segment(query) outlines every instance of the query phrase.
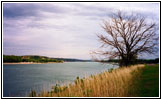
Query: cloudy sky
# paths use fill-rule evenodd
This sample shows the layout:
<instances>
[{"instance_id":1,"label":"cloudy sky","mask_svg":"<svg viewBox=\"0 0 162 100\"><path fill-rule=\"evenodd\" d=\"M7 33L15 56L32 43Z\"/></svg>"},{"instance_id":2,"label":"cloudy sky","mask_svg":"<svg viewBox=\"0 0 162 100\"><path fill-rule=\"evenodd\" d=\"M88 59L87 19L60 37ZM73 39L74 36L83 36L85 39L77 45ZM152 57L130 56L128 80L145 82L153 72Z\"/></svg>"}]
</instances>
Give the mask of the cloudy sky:
<instances>
[{"instance_id":1,"label":"cloudy sky","mask_svg":"<svg viewBox=\"0 0 162 100\"><path fill-rule=\"evenodd\" d=\"M81 2L79 3L74 3L66 2L64 3L52 2L50 3L3 3L3 54L14 55L40 55L52 57L76 58L85 59L91 59L90 52L96 50L100 47L100 43L98 42L96 34L99 33L103 33L103 29L101 27L103 19L108 19L110 14L115 11L121 10L127 12L133 12L141 14L147 17L149 21L154 21L159 22L159 3L134 3L136 2L128 3L115 3L111 2L95 3L96 2L86 3Z\"/></svg>"}]
</instances>

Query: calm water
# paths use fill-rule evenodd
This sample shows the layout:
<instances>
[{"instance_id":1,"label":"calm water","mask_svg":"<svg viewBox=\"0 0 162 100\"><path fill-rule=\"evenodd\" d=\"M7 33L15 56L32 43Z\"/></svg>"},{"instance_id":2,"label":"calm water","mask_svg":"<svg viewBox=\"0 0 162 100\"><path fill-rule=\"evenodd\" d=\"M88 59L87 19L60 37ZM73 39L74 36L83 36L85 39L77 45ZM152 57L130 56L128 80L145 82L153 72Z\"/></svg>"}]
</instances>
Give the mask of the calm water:
<instances>
[{"instance_id":1,"label":"calm water","mask_svg":"<svg viewBox=\"0 0 162 100\"><path fill-rule=\"evenodd\" d=\"M3 95L4 97L13 96L28 96L29 92L33 89L39 92L43 90L49 90L52 88L50 87L56 84L56 83L63 84L71 82L76 79L77 76L82 77L102 72L111 68L117 68L117 66L109 64L102 64L95 62L64 62L66 63L61 63L43 64L23 64L17 65L19 64L11 65L4 65L3 68Z\"/></svg>"}]
</instances>

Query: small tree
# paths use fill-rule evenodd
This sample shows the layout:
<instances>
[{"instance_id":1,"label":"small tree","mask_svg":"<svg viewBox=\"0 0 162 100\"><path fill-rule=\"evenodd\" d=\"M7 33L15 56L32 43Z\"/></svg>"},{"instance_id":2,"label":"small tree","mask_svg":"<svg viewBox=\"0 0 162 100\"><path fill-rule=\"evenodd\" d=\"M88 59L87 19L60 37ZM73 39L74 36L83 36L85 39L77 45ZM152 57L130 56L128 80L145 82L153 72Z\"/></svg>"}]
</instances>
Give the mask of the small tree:
<instances>
[{"instance_id":1,"label":"small tree","mask_svg":"<svg viewBox=\"0 0 162 100\"><path fill-rule=\"evenodd\" d=\"M99 35L97 35L99 39L99 40L102 44L101 48L102 47L108 47L110 48L106 50L108 51L101 51L95 52L101 55L107 56L109 59L113 59L118 57L120 60L120 66L127 66L133 63L134 60L137 59L138 55L141 54L147 53L148 54L153 54L157 52L156 46L158 43L158 35L156 34L157 30L156 24L146 21L145 17L135 14L127 14L119 11L117 14L112 14L111 19L107 21L104 20L104 24L102 27L105 31L107 33L105 36L101 34Z\"/></svg>"}]
</instances>

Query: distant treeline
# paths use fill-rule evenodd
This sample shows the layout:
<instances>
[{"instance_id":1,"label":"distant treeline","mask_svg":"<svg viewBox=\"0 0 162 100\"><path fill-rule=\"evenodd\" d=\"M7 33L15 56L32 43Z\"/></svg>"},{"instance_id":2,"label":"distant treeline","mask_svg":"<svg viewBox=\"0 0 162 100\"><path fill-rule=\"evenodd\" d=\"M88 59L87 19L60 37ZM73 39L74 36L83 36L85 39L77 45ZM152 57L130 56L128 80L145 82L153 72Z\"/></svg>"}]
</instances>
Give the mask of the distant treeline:
<instances>
[{"instance_id":1,"label":"distant treeline","mask_svg":"<svg viewBox=\"0 0 162 100\"><path fill-rule=\"evenodd\" d=\"M137 60L133 61L133 64L150 64L154 63L155 64L159 63L159 58L155 58L157 59L135 59ZM110 59L112 60L104 61L100 61L103 62L112 62L117 63L121 60L115 59Z\"/></svg>"},{"instance_id":2,"label":"distant treeline","mask_svg":"<svg viewBox=\"0 0 162 100\"><path fill-rule=\"evenodd\" d=\"M35 62L40 63L53 62L63 62L63 60L59 60L55 59L42 56L21 56L7 55L3 55L3 62L6 63L10 63L14 62L12 63L17 62Z\"/></svg>"},{"instance_id":3,"label":"distant treeline","mask_svg":"<svg viewBox=\"0 0 162 100\"><path fill-rule=\"evenodd\" d=\"M62 60L66 62L92 62L92 60L85 60L77 59L65 58L56 58L54 59L61 60Z\"/></svg>"},{"instance_id":4,"label":"distant treeline","mask_svg":"<svg viewBox=\"0 0 162 100\"><path fill-rule=\"evenodd\" d=\"M30 55L26 56L22 56L8 55L3 55L3 62L7 63L11 63L14 62L12 63L17 62L39 62L37 63L41 62L39 63L53 62L65 62L63 61L68 62L89 62L92 60L83 60L77 59L63 58L52 58L44 56Z\"/></svg>"}]
</instances>

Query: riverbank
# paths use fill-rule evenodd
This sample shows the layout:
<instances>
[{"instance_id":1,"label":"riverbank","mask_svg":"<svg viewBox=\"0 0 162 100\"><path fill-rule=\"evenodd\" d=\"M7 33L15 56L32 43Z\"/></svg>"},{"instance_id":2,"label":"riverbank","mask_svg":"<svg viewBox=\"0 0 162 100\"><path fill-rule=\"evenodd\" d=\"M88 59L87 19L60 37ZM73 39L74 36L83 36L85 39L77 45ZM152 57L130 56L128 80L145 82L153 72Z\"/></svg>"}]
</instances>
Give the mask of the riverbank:
<instances>
[{"instance_id":1,"label":"riverbank","mask_svg":"<svg viewBox=\"0 0 162 100\"><path fill-rule=\"evenodd\" d=\"M62 62L47 62L43 63L37 62L39 63L33 62L19 62L17 63L4 63L2 64L6 65L19 64L43 64L56 63L64 63Z\"/></svg>"},{"instance_id":2,"label":"riverbank","mask_svg":"<svg viewBox=\"0 0 162 100\"><path fill-rule=\"evenodd\" d=\"M148 96L151 94L155 94L150 96L157 97L158 97L158 81L159 77L157 72L158 70L158 65L156 65L157 67L154 67L154 65L150 65L152 66L150 67L143 65L136 65L134 66L121 68L113 70L106 71L100 74L91 76L86 78L80 79L78 76L76 79L73 83L66 85L60 86L57 84L55 84L57 85L52 87L51 91L44 91L39 94L38 94L34 91L33 90L29 96L48 97L139 97ZM150 77L152 77L153 78L148 81L152 83L148 86L147 81L146 83L141 80L144 80ZM154 70L152 69L156 69L156 71L153 71L154 74L151 74L149 70ZM149 92L147 95L146 91L149 90L153 90L151 91L147 91ZM148 76L145 75L146 71L148 75ZM151 76L155 74L157 74L155 76ZM155 81L156 84L152 84ZM144 91L146 92L141 92Z\"/></svg>"}]
</instances>

